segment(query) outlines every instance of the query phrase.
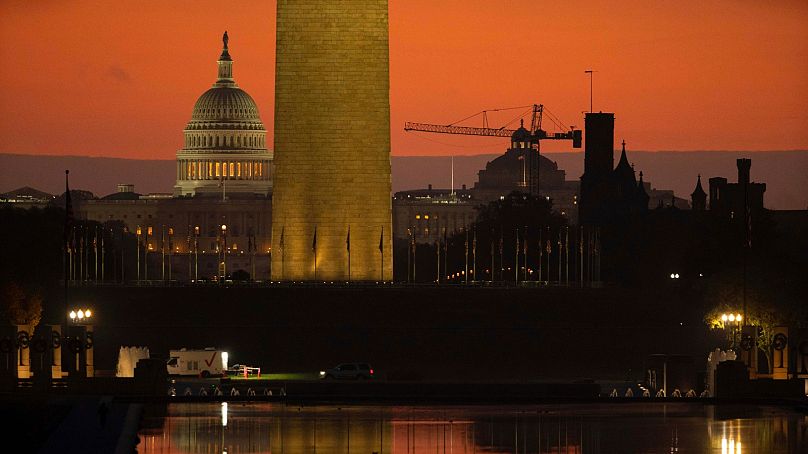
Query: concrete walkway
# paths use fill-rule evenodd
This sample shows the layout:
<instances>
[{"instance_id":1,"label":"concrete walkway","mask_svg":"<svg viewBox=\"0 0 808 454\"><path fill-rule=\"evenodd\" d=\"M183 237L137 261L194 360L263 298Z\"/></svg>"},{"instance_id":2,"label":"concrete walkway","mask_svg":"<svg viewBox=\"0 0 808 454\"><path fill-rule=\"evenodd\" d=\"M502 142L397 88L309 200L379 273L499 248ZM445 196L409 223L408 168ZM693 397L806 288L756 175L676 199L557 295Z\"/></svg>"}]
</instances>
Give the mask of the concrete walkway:
<instances>
[{"instance_id":1,"label":"concrete walkway","mask_svg":"<svg viewBox=\"0 0 808 454\"><path fill-rule=\"evenodd\" d=\"M123 403L115 402L110 397L85 399L78 402L60 425L51 435L39 451L39 453L80 453L87 454L104 453L129 454L135 452L137 444L137 432L142 408L140 404Z\"/></svg>"}]
</instances>

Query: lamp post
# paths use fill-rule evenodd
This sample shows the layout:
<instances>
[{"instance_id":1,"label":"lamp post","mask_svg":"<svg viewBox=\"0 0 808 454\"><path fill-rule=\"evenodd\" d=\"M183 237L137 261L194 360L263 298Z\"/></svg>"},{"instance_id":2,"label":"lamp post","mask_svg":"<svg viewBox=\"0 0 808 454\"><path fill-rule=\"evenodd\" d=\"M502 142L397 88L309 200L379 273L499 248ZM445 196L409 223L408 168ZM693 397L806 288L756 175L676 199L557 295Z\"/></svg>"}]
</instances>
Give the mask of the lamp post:
<instances>
[{"instance_id":1,"label":"lamp post","mask_svg":"<svg viewBox=\"0 0 808 454\"><path fill-rule=\"evenodd\" d=\"M141 238L142 230L140 226L137 226L136 231L136 240L137 242L136 247L137 263L136 261L137 275L137 283L140 284L140 256Z\"/></svg>"},{"instance_id":2,"label":"lamp post","mask_svg":"<svg viewBox=\"0 0 808 454\"><path fill-rule=\"evenodd\" d=\"M227 225L222 223L221 227L221 231L223 244L222 267L222 281L224 282L226 279L226 269L227 262L226 264L227 252Z\"/></svg>"},{"instance_id":3,"label":"lamp post","mask_svg":"<svg viewBox=\"0 0 808 454\"><path fill-rule=\"evenodd\" d=\"M194 230L194 282L198 282L198 240L200 232L200 227L195 225Z\"/></svg>"},{"instance_id":4,"label":"lamp post","mask_svg":"<svg viewBox=\"0 0 808 454\"><path fill-rule=\"evenodd\" d=\"M736 336L739 329L743 320L743 316L739 313L733 313L723 313L721 316L721 321L722 329L726 330L728 324L730 328L730 333L726 336L730 342L730 347L734 349L736 342Z\"/></svg>"},{"instance_id":5,"label":"lamp post","mask_svg":"<svg viewBox=\"0 0 808 454\"><path fill-rule=\"evenodd\" d=\"M70 310L68 315L73 325L77 327L73 329L73 337L69 340L67 344L69 351L75 355L75 371L77 374L81 372L81 352L84 351L85 367L85 377L94 377L93 344L93 329L92 322L95 316L92 310L88 308L79 308ZM83 333L78 326L84 327Z\"/></svg>"}]
</instances>

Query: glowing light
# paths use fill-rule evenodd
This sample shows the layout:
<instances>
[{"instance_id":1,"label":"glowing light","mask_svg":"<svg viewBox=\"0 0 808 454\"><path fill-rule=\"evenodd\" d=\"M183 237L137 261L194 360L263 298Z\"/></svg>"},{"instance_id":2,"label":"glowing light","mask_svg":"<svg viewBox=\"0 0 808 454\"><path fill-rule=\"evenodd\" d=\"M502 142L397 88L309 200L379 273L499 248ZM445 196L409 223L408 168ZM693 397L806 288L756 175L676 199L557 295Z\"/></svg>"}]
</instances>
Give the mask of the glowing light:
<instances>
[{"instance_id":1,"label":"glowing light","mask_svg":"<svg viewBox=\"0 0 808 454\"><path fill-rule=\"evenodd\" d=\"M730 322L734 322L735 320L735 315L733 314L729 314L728 318Z\"/></svg>"},{"instance_id":2,"label":"glowing light","mask_svg":"<svg viewBox=\"0 0 808 454\"><path fill-rule=\"evenodd\" d=\"M76 314L78 319L80 320L84 318L84 313L81 309L79 310L78 310Z\"/></svg>"},{"instance_id":3,"label":"glowing light","mask_svg":"<svg viewBox=\"0 0 808 454\"><path fill-rule=\"evenodd\" d=\"M740 322L742 319L742 315L740 314L736 314L735 319L736 317L736 321Z\"/></svg>"},{"instance_id":4,"label":"glowing light","mask_svg":"<svg viewBox=\"0 0 808 454\"><path fill-rule=\"evenodd\" d=\"M722 314L721 317L722 322L726 322L728 320L728 316L726 314Z\"/></svg>"},{"instance_id":5,"label":"glowing light","mask_svg":"<svg viewBox=\"0 0 808 454\"><path fill-rule=\"evenodd\" d=\"M69 316L71 319L75 319L77 315L75 311L70 311Z\"/></svg>"},{"instance_id":6,"label":"glowing light","mask_svg":"<svg viewBox=\"0 0 808 454\"><path fill-rule=\"evenodd\" d=\"M228 360L229 356L228 352L222 352L221 355L222 362L222 366L223 370L226 370L228 365Z\"/></svg>"},{"instance_id":7,"label":"glowing light","mask_svg":"<svg viewBox=\"0 0 808 454\"><path fill-rule=\"evenodd\" d=\"M221 422L223 427L226 427L228 422L228 403L226 402L222 402L221 407Z\"/></svg>"},{"instance_id":8,"label":"glowing light","mask_svg":"<svg viewBox=\"0 0 808 454\"><path fill-rule=\"evenodd\" d=\"M88 318L92 316L92 313L90 309L86 309L84 313L85 317Z\"/></svg>"}]
</instances>

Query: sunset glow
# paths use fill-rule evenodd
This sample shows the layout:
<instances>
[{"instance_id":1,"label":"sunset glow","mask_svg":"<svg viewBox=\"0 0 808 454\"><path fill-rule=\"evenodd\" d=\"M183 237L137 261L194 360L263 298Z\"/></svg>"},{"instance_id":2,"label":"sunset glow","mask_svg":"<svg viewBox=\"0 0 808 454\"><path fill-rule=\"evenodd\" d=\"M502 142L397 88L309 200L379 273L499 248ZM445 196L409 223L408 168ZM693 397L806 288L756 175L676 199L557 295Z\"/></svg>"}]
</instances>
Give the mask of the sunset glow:
<instances>
[{"instance_id":1,"label":"sunset glow","mask_svg":"<svg viewBox=\"0 0 808 454\"><path fill-rule=\"evenodd\" d=\"M500 153L502 139L448 137L403 132L405 120L446 124L484 109L542 103L569 125L583 126L582 114L589 106L589 82L584 70L594 69L594 109L616 112L616 134L636 150L775 150L808 148L808 116L803 105L808 94L808 4L803 1L769 2L699 2L691 0L673 3L576 1L563 2L452 0L446 1L390 0L390 19L392 150L395 155ZM222 30L230 31L235 80L256 99L271 142L274 104L275 2L230 2L224 15L221 2L207 1L138 2L60 1L37 2L4 0L0 17L0 54L4 62L0 75L0 153L79 155L171 159L182 145L182 129L188 121L195 99L214 82ZM569 143L547 144L548 151L568 151ZM490 116L492 124L504 124L512 115Z\"/></svg>"}]
</instances>

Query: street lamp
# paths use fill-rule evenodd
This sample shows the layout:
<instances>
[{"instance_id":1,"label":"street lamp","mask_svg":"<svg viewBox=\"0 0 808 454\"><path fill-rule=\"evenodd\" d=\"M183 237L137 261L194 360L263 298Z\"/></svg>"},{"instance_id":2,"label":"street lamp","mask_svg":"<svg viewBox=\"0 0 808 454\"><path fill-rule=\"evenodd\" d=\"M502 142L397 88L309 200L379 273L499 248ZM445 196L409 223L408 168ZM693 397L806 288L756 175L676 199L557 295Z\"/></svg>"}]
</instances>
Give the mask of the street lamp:
<instances>
[{"instance_id":1,"label":"street lamp","mask_svg":"<svg viewBox=\"0 0 808 454\"><path fill-rule=\"evenodd\" d=\"M722 313L720 317L722 324L722 328L726 330L729 323L730 327L730 333L726 336L730 339L731 347L734 347L736 343L736 335L739 328L743 320L743 316L739 313L733 313Z\"/></svg>"},{"instance_id":2,"label":"street lamp","mask_svg":"<svg viewBox=\"0 0 808 454\"><path fill-rule=\"evenodd\" d=\"M80 309L75 309L70 311L68 315L73 323L88 323L93 316L93 312L89 309L84 309L78 308Z\"/></svg>"},{"instance_id":3,"label":"street lamp","mask_svg":"<svg viewBox=\"0 0 808 454\"><path fill-rule=\"evenodd\" d=\"M221 231L223 242L223 247L222 270L222 281L226 280L226 269L227 247L227 225L222 223L221 227Z\"/></svg>"}]
</instances>

